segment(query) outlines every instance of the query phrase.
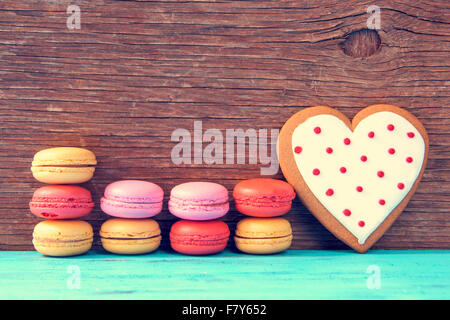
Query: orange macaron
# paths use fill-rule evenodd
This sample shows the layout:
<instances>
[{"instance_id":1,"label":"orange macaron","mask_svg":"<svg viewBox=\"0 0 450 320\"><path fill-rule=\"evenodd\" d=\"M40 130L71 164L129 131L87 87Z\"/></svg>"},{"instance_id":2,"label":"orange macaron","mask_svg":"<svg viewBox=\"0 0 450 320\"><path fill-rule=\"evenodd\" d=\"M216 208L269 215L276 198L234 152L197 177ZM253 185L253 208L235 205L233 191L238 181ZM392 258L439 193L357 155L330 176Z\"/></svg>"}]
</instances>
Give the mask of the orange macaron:
<instances>
[{"instance_id":1,"label":"orange macaron","mask_svg":"<svg viewBox=\"0 0 450 320\"><path fill-rule=\"evenodd\" d=\"M41 253L48 256L59 256L57 257L79 255L85 253L91 248L93 240L93 231L92 227L88 222L77 220L46 220L37 224L34 229L33 236L33 244L36 250Z\"/></svg>"},{"instance_id":2,"label":"orange macaron","mask_svg":"<svg viewBox=\"0 0 450 320\"><path fill-rule=\"evenodd\" d=\"M149 253L156 250L160 246L161 238L161 231L158 223L152 219L136 219L114 218L106 221L101 225L100 235L103 248L110 252L118 254L126 254L131 255Z\"/></svg>"},{"instance_id":3,"label":"orange macaron","mask_svg":"<svg viewBox=\"0 0 450 320\"><path fill-rule=\"evenodd\" d=\"M234 238L236 246L242 252L254 254L271 254L281 252L289 248L293 237L292 234L292 229L288 220L279 217L267 218L256 218L250 217L239 221L236 227L235 236Z\"/></svg>"},{"instance_id":4,"label":"orange macaron","mask_svg":"<svg viewBox=\"0 0 450 320\"><path fill-rule=\"evenodd\" d=\"M258 217L273 217L280 216L288 212L291 208L292 201L295 197L295 193L293 187L285 181L267 178L256 178L239 182L235 187L233 191L233 196L236 208L241 213L249 216Z\"/></svg>"},{"instance_id":5,"label":"orange macaron","mask_svg":"<svg viewBox=\"0 0 450 320\"><path fill-rule=\"evenodd\" d=\"M41 182L49 184L76 184L83 183L91 179L93 176L97 162L94 153L87 149L75 147L57 147L42 150L36 153L33 158L31 170L35 179Z\"/></svg>"},{"instance_id":6,"label":"orange macaron","mask_svg":"<svg viewBox=\"0 0 450 320\"><path fill-rule=\"evenodd\" d=\"M230 232L227 224L219 220L199 221L181 220L173 224L170 231L170 237L171 247L176 251L183 254L192 255L207 255L217 253L225 249L226 246L229 239Z\"/></svg>"}]
</instances>

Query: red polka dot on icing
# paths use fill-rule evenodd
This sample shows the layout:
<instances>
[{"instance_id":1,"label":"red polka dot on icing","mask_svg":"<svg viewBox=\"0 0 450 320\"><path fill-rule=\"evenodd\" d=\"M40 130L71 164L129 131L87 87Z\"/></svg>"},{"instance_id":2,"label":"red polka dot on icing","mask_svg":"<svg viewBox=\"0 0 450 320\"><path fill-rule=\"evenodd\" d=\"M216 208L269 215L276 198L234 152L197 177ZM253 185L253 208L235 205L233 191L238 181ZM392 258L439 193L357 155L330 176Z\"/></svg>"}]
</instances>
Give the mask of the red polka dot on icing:
<instances>
[{"instance_id":1,"label":"red polka dot on icing","mask_svg":"<svg viewBox=\"0 0 450 320\"><path fill-rule=\"evenodd\" d=\"M365 226L365 222L363 221L359 221L358 224L360 227L364 227Z\"/></svg>"},{"instance_id":2,"label":"red polka dot on icing","mask_svg":"<svg viewBox=\"0 0 450 320\"><path fill-rule=\"evenodd\" d=\"M392 154L390 155L395 154L395 149L393 148L389 148L388 150L389 154Z\"/></svg>"},{"instance_id":3,"label":"red polka dot on icing","mask_svg":"<svg viewBox=\"0 0 450 320\"><path fill-rule=\"evenodd\" d=\"M384 199L380 199L379 202L380 205L385 205L385 203L386 203Z\"/></svg>"},{"instance_id":4,"label":"red polka dot on icing","mask_svg":"<svg viewBox=\"0 0 450 320\"><path fill-rule=\"evenodd\" d=\"M327 188L326 195L328 196L332 196L334 194L334 190L330 188L328 190Z\"/></svg>"},{"instance_id":5,"label":"red polka dot on icing","mask_svg":"<svg viewBox=\"0 0 450 320\"><path fill-rule=\"evenodd\" d=\"M384 177L384 172L380 170L380 171L377 172L377 176L381 178Z\"/></svg>"},{"instance_id":6,"label":"red polka dot on icing","mask_svg":"<svg viewBox=\"0 0 450 320\"><path fill-rule=\"evenodd\" d=\"M347 169L344 167L342 167L339 169L341 173L346 173Z\"/></svg>"},{"instance_id":7,"label":"red polka dot on icing","mask_svg":"<svg viewBox=\"0 0 450 320\"><path fill-rule=\"evenodd\" d=\"M316 168L314 169L313 170L313 175L317 175L316 176L320 174L320 170Z\"/></svg>"},{"instance_id":8,"label":"red polka dot on icing","mask_svg":"<svg viewBox=\"0 0 450 320\"><path fill-rule=\"evenodd\" d=\"M320 134L321 132L321 128L320 127L316 127L315 126L314 131L316 134Z\"/></svg>"},{"instance_id":9,"label":"red polka dot on icing","mask_svg":"<svg viewBox=\"0 0 450 320\"><path fill-rule=\"evenodd\" d=\"M407 135L409 138L414 138L415 136L416 135L412 132L408 132Z\"/></svg>"},{"instance_id":10,"label":"red polka dot on icing","mask_svg":"<svg viewBox=\"0 0 450 320\"><path fill-rule=\"evenodd\" d=\"M351 215L351 211L349 209L345 209L344 208L343 213L345 216L350 216Z\"/></svg>"},{"instance_id":11,"label":"red polka dot on icing","mask_svg":"<svg viewBox=\"0 0 450 320\"><path fill-rule=\"evenodd\" d=\"M344 140L344 144L347 145L348 145L352 142L351 141L349 138L345 138Z\"/></svg>"},{"instance_id":12,"label":"red polka dot on icing","mask_svg":"<svg viewBox=\"0 0 450 320\"><path fill-rule=\"evenodd\" d=\"M370 138L374 138L375 134L373 131L371 131L368 133L368 137Z\"/></svg>"},{"instance_id":13,"label":"red polka dot on icing","mask_svg":"<svg viewBox=\"0 0 450 320\"><path fill-rule=\"evenodd\" d=\"M413 162L413 158L411 157L407 157L406 160L406 162L411 163Z\"/></svg>"},{"instance_id":14,"label":"red polka dot on icing","mask_svg":"<svg viewBox=\"0 0 450 320\"><path fill-rule=\"evenodd\" d=\"M300 146L296 146L294 150L294 151L296 154L300 154L302 151L302 147Z\"/></svg>"},{"instance_id":15,"label":"red polka dot on icing","mask_svg":"<svg viewBox=\"0 0 450 320\"><path fill-rule=\"evenodd\" d=\"M367 156L363 155L364 156L360 156L362 157L360 158L362 162L366 162L367 160Z\"/></svg>"},{"instance_id":16,"label":"red polka dot on icing","mask_svg":"<svg viewBox=\"0 0 450 320\"><path fill-rule=\"evenodd\" d=\"M389 124L387 127L387 128L389 131L393 131L395 128L393 124Z\"/></svg>"},{"instance_id":17,"label":"red polka dot on icing","mask_svg":"<svg viewBox=\"0 0 450 320\"><path fill-rule=\"evenodd\" d=\"M405 186L403 183L398 183L397 185L398 189L403 190Z\"/></svg>"},{"instance_id":18,"label":"red polka dot on icing","mask_svg":"<svg viewBox=\"0 0 450 320\"><path fill-rule=\"evenodd\" d=\"M361 186L357 186L356 188L357 192L362 192L363 191L363 187Z\"/></svg>"},{"instance_id":19,"label":"red polka dot on icing","mask_svg":"<svg viewBox=\"0 0 450 320\"><path fill-rule=\"evenodd\" d=\"M329 154L333 153L333 149L331 147L327 147L326 150L327 153Z\"/></svg>"}]
</instances>

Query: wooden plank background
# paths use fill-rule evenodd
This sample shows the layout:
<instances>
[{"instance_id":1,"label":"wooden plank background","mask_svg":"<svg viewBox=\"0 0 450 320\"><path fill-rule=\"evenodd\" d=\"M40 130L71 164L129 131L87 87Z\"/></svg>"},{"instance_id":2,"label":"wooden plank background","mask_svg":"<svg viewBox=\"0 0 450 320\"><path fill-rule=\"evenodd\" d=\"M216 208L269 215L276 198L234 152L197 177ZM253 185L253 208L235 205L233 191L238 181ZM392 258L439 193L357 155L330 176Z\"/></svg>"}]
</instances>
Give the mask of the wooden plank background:
<instances>
[{"instance_id":1,"label":"wooden plank background","mask_svg":"<svg viewBox=\"0 0 450 320\"><path fill-rule=\"evenodd\" d=\"M42 185L33 179L29 168L34 152L51 146L82 146L94 151L99 161L94 179L85 185L92 192L97 205L87 219L97 231L107 216L100 211L98 203L105 186L116 179L144 179L160 184L168 196L173 185L190 180L205 180L221 182L230 190L240 180L259 176L260 165L174 165L169 157L174 144L169 137L175 128L193 129L194 120L202 120L204 129L218 129L279 128L294 113L304 107L330 104L352 118L363 107L377 103L390 103L406 108L422 120L430 135L430 156L427 169L415 196L395 224L374 247L380 249L450 249L449 197L450 193L450 108L450 5L448 1L263 1L203 1L1 0L0 8L0 250L31 250L31 231L39 219L29 213L28 204L33 191ZM293 249L339 249L346 248L316 221L296 199L292 211L286 216L294 226ZM350 32L366 27L367 7L373 3L381 7L381 48L368 58L354 58L343 53L342 44ZM77 4L81 10L81 30L69 30L66 25L68 4ZM161 223L166 240L173 217L165 210L155 218ZM224 219L232 228L242 216L233 209ZM273 177L283 179L280 172Z\"/></svg>"}]
</instances>

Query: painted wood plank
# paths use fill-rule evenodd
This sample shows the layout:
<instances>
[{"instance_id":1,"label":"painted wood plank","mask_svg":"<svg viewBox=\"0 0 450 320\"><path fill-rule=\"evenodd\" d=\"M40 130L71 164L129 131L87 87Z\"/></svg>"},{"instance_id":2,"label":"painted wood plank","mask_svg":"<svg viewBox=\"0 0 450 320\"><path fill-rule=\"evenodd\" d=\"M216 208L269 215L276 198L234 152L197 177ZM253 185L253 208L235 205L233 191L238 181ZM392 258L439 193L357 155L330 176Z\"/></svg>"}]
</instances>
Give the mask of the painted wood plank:
<instances>
[{"instance_id":1,"label":"painted wood plank","mask_svg":"<svg viewBox=\"0 0 450 320\"><path fill-rule=\"evenodd\" d=\"M81 256L66 258L45 257L36 252L12 251L0 253L0 299L450 299L450 251L371 251L363 255L350 251L312 251L290 250L277 255L259 256L236 253L228 250L214 256L194 257L160 250L152 254L137 256L122 256L93 251ZM379 270L379 289L373 281L377 275ZM79 270L79 288L75 280Z\"/></svg>"}]
</instances>

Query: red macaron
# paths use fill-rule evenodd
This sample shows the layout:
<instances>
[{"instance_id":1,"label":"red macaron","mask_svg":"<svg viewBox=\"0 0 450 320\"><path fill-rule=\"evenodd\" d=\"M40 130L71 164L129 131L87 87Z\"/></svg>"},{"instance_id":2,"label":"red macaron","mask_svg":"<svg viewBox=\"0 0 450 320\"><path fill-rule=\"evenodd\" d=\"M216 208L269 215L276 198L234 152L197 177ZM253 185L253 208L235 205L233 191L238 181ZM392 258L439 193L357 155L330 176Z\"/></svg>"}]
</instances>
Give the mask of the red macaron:
<instances>
[{"instance_id":1,"label":"red macaron","mask_svg":"<svg viewBox=\"0 0 450 320\"><path fill-rule=\"evenodd\" d=\"M273 217L280 216L288 212L291 208L292 201L295 197L295 193L293 187L286 182L279 180L267 178L256 178L239 182L235 187L233 191L233 196L235 203L236 209L240 212L246 215L256 217Z\"/></svg>"},{"instance_id":2,"label":"red macaron","mask_svg":"<svg viewBox=\"0 0 450 320\"><path fill-rule=\"evenodd\" d=\"M183 254L192 255L205 255L217 253L225 249L230 235L230 231L226 223L219 220L201 221L181 220L172 225L170 233L170 237L171 247L176 251Z\"/></svg>"},{"instance_id":3,"label":"red macaron","mask_svg":"<svg viewBox=\"0 0 450 320\"><path fill-rule=\"evenodd\" d=\"M76 219L89 214L94 206L90 191L79 186L71 185L46 185L36 190L29 205L31 212L38 217L50 219Z\"/></svg>"}]
</instances>

